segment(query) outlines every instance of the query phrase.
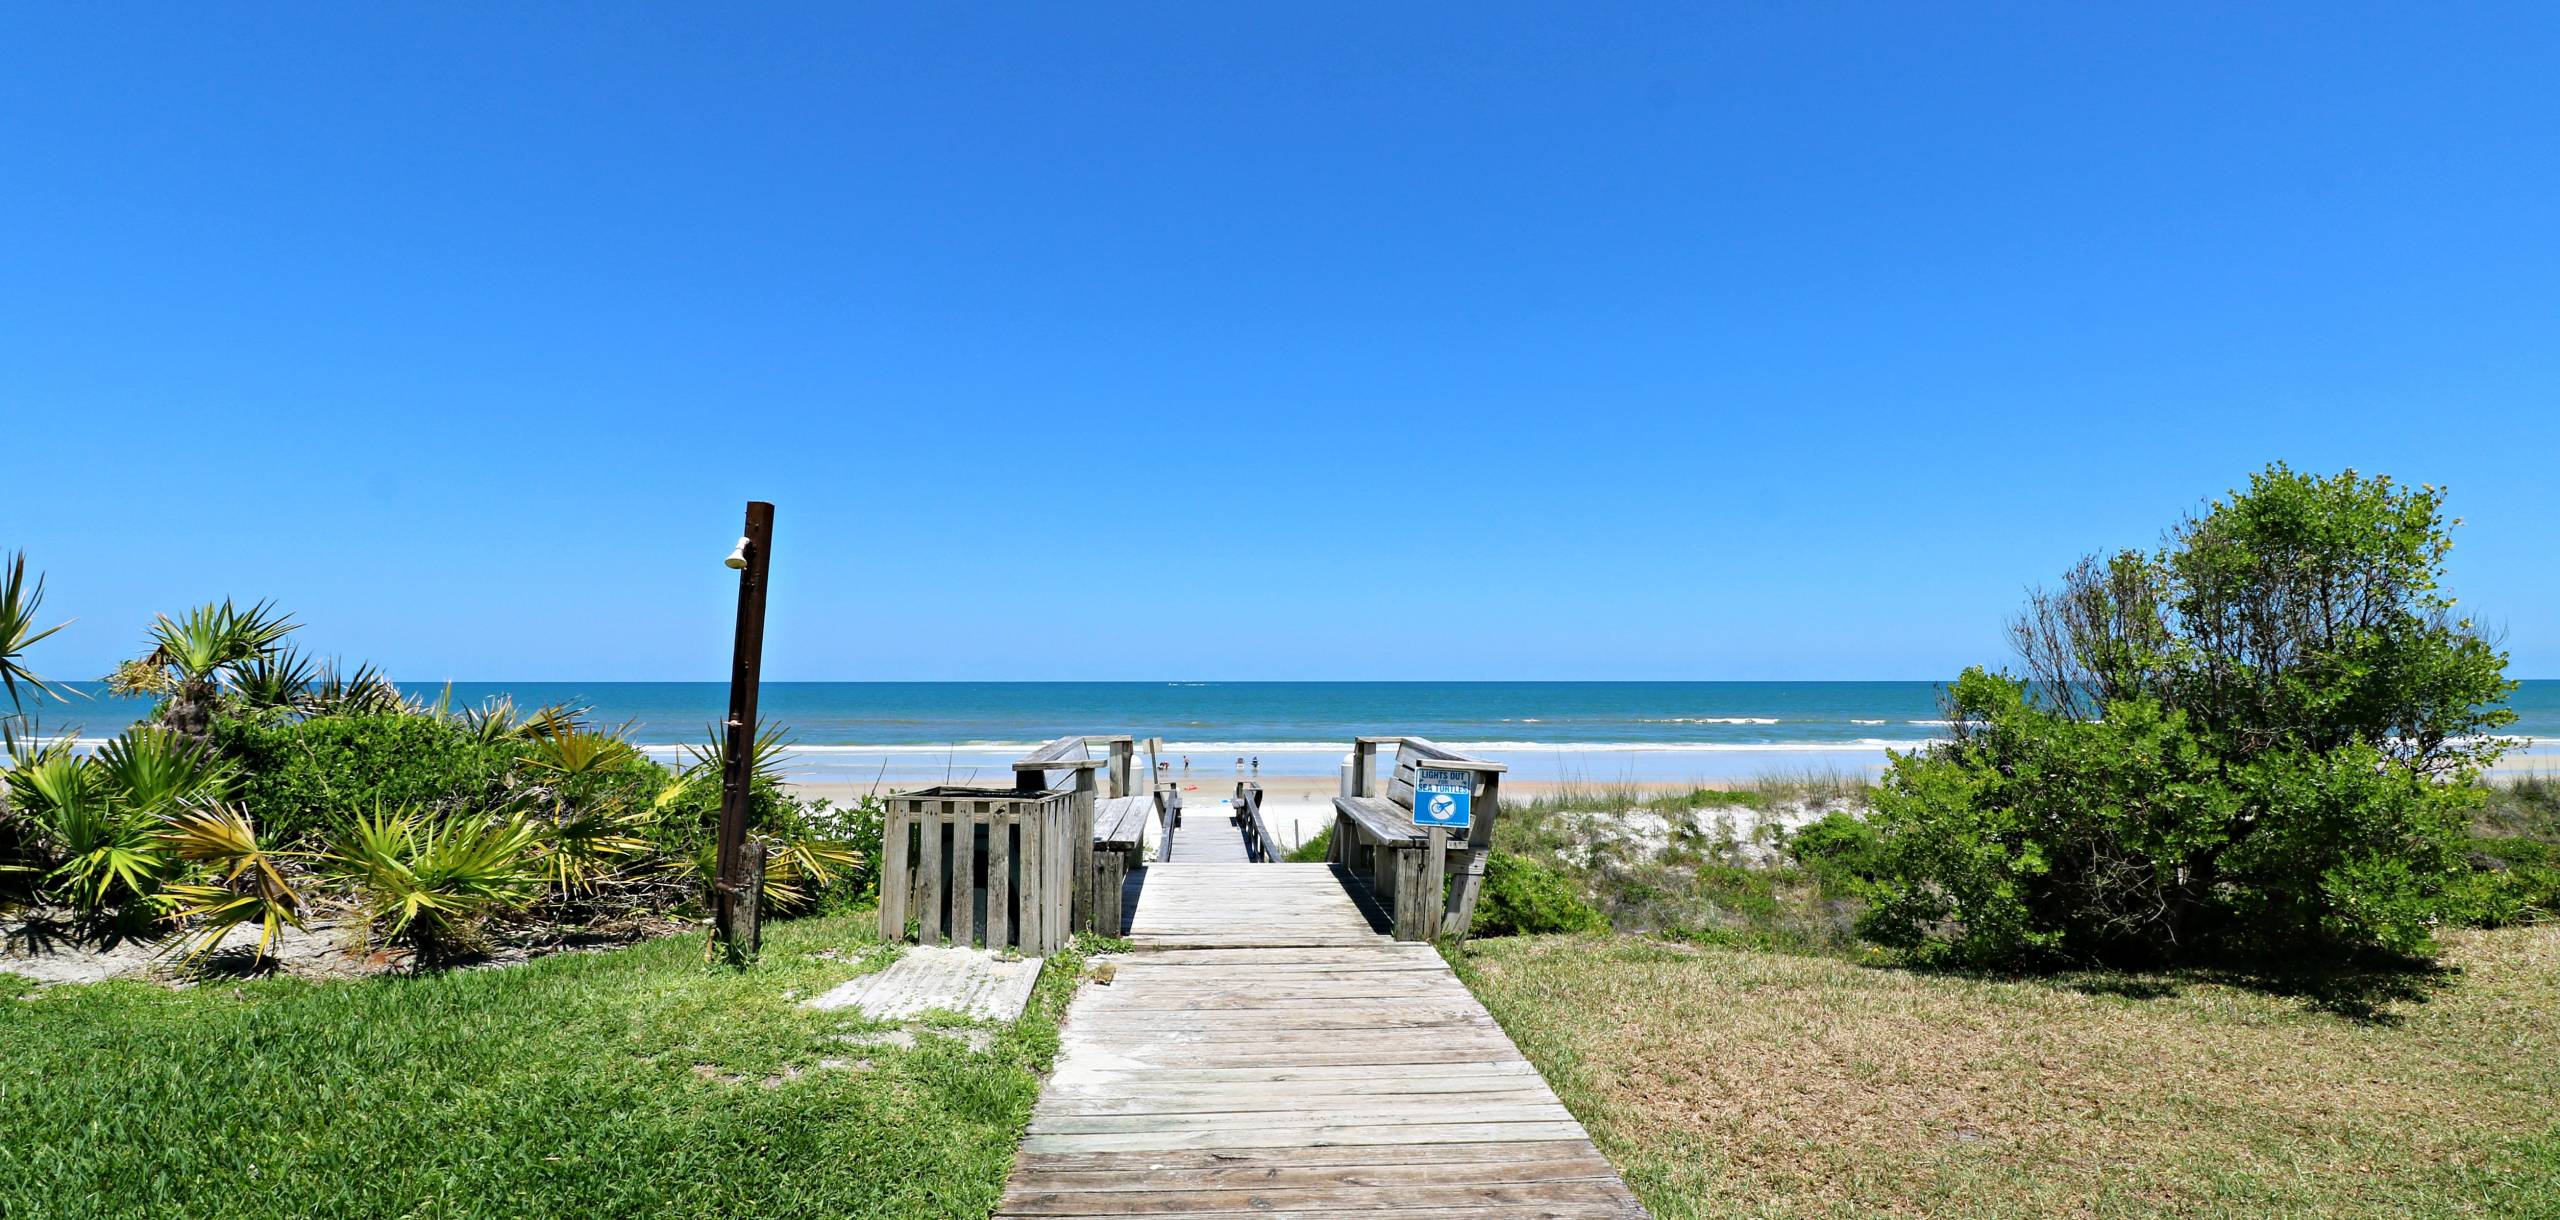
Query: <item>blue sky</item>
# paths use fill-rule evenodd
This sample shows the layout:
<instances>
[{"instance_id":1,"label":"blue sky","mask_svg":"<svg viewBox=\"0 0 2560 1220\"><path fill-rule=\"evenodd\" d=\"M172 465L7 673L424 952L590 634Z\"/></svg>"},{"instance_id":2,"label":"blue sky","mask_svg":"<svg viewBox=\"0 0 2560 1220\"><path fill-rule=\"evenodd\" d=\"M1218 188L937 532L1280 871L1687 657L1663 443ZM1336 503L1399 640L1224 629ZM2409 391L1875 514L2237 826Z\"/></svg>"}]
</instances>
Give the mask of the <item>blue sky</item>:
<instances>
[{"instance_id":1,"label":"blue sky","mask_svg":"<svg viewBox=\"0 0 2560 1220\"><path fill-rule=\"evenodd\" d=\"M2552 122L2560 17L2552 6L1530 6L1464 5L327 6L10 9L0 33L0 404L11 484L0 548L27 547L72 626L37 657L53 675L87 678L134 649L150 613L221 595L277 598L307 621L306 644L418 679L713 679L724 672L733 582L720 566L746 497L779 502L769 674L776 678L1930 678L2003 655L2000 619L2084 550L2135 544L2272 458L2449 484L2464 517L2455 591L2509 636L2518 675L2560 677L2560 125Z\"/></svg>"}]
</instances>

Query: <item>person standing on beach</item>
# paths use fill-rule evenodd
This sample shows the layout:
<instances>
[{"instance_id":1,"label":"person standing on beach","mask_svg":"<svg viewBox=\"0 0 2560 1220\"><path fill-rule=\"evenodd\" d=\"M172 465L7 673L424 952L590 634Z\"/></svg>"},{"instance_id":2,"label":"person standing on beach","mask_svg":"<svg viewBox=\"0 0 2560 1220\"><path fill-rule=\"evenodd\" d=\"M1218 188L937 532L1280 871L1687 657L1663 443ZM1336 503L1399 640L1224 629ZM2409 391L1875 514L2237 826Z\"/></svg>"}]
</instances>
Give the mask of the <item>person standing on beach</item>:
<instances>
[{"instance_id":1,"label":"person standing on beach","mask_svg":"<svg viewBox=\"0 0 2560 1220\"><path fill-rule=\"evenodd\" d=\"M1239 778L1245 777L1245 757L1239 756L1236 760L1236 773Z\"/></svg>"},{"instance_id":2,"label":"person standing on beach","mask_svg":"<svg viewBox=\"0 0 2560 1220\"><path fill-rule=\"evenodd\" d=\"M1190 769L1191 761L1187 755L1182 757L1182 769L1183 775L1187 778Z\"/></svg>"},{"instance_id":3,"label":"person standing on beach","mask_svg":"<svg viewBox=\"0 0 2560 1220\"><path fill-rule=\"evenodd\" d=\"M1253 777L1258 778L1259 766L1259 761L1258 756L1254 756L1251 760L1250 764Z\"/></svg>"}]
</instances>

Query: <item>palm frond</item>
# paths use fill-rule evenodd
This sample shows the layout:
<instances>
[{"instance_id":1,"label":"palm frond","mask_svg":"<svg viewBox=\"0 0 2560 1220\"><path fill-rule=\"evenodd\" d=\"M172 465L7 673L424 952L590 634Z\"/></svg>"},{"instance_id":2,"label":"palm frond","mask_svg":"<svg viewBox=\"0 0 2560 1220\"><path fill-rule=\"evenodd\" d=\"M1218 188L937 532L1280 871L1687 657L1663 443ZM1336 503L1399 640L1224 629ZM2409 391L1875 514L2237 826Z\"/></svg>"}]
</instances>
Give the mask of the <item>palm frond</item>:
<instances>
[{"instance_id":1,"label":"palm frond","mask_svg":"<svg viewBox=\"0 0 2560 1220\"><path fill-rule=\"evenodd\" d=\"M226 794L238 767L200 742L160 728L138 725L106 743L96 755L97 776L114 791L124 806L137 814L168 815L184 803L219 799Z\"/></svg>"},{"instance_id":2,"label":"palm frond","mask_svg":"<svg viewBox=\"0 0 2560 1220\"><path fill-rule=\"evenodd\" d=\"M45 578L39 573L30 585L27 579L25 554L21 551L11 554L0 577L0 687L5 687L13 712L23 709L22 699L29 693L39 701L49 695L58 699L68 699L67 689L53 686L25 666L24 654L34 645L68 625L68 621L43 628L37 626L45 590Z\"/></svg>"},{"instance_id":3,"label":"palm frond","mask_svg":"<svg viewBox=\"0 0 2560 1220\"><path fill-rule=\"evenodd\" d=\"M173 906L172 917L196 923L193 929L173 943L172 949L187 948L186 957L193 958L216 946L236 927L254 922L261 928L255 955L262 962L284 926L303 927L303 899L279 869L275 855L262 849L249 815L237 806L190 809L171 818L160 840L180 860L204 866L204 878L168 886L162 893Z\"/></svg>"},{"instance_id":4,"label":"palm frond","mask_svg":"<svg viewBox=\"0 0 2560 1220\"><path fill-rule=\"evenodd\" d=\"M303 704L304 713L313 716L345 715L350 716L398 714L417 710L389 679L371 664L362 664L351 672L342 672L334 661L323 665Z\"/></svg>"},{"instance_id":5,"label":"palm frond","mask_svg":"<svg viewBox=\"0 0 2560 1220\"><path fill-rule=\"evenodd\" d=\"M161 614L149 634L150 650L143 659L148 664L176 671L180 681L207 681L220 670L272 651L299 625L265 601L244 610L228 599L196 607L177 620Z\"/></svg>"},{"instance_id":6,"label":"palm frond","mask_svg":"<svg viewBox=\"0 0 2560 1220\"><path fill-rule=\"evenodd\" d=\"M530 764L564 778L587 774L616 765L634 756L637 751L619 732L571 730L549 733L536 739L526 759Z\"/></svg>"},{"instance_id":7,"label":"palm frond","mask_svg":"<svg viewBox=\"0 0 2560 1220\"><path fill-rule=\"evenodd\" d=\"M762 725L752 740L750 770L755 779L769 783L781 783L783 765L788 761L788 750L792 743L786 725ZM695 760L694 769L707 771L715 775L722 773L727 744L727 735L724 726L715 722L708 726L708 744L689 744L685 750Z\"/></svg>"},{"instance_id":8,"label":"palm frond","mask_svg":"<svg viewBox=\"0 0 2560 1220\"><path fill-rule=\"evenodd\" d=\"M250 707L300 710L309 697L319 670L319 664L287 645L232 665L228 673L228 684L235 695Z\"/></svg>"},{"instance_id":9,"label":"palm frond","mask_svg":"<svg viewBox=\"0 0 2560 1220\"><path fill-rule=\"evenodd\" d=\"M578 811L563 817L538 821L542 865L551 889L564 895L592 891L624 866L645 856L654 846L644 835L653 810L603 806Z\"/></svg>"}]
</instances>

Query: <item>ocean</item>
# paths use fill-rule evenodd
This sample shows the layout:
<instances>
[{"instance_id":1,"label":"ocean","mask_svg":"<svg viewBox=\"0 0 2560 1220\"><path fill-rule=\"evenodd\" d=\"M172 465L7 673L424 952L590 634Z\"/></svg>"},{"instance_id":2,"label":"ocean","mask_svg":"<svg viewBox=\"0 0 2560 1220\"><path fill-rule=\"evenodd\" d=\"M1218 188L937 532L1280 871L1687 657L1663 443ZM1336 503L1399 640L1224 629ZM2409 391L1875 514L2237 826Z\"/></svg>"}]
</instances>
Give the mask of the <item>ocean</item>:
<instances>
[{"instance_id":1,"label":"ocean","mask_svg":"<svg viewBox=\"0 0 2560 1220\"><path fill-rule=\"evenodd\" d=\"M981 781L1002 777L1023 748L1063 734L1126 734L1164 740L1164 758L1210 776L1231 773L1239 759L1272 775L1330 775L1354 735L1416 735L1509 763L1521 778L1651 782L1733 780L1775 775L1872 773L1884 764L1886 749L1913 749L1941 733L1938 682L1277 682L944 683L773 682L761 692L764 719L787 726L794 745L788 771L807 782ZM726 707L726 685L718 682L469 682L449 686L455 707L511 695L521 709L559 701L588 707L601 723L627 724L635 741L665 757L703 740ZM2523 762L2546 758L2560 770L2560 680L2524 682L2512 703L2520 718L2510 734L2536 740ZM84 725L92 736L113 732L147 707L85 685L94 697L66 709L48 705L46 726ZM445 683L403 683L409 693L438 698Z\"/></svg>"}]
</instances>

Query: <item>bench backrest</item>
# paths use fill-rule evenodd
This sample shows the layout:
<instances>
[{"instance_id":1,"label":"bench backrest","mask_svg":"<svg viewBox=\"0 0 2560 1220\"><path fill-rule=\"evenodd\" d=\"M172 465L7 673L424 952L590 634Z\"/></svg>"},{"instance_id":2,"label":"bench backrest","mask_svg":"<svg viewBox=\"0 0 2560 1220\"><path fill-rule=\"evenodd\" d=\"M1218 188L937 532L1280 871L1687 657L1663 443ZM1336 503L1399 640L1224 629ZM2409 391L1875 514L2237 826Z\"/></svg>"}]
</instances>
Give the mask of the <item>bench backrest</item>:
<instances>
[{"instance_id":1,"label":"bench backrest","mask_svg":"<svg viewBox=\"0 0 2560 1220\"><path fill-rule=\"evenodd\" d=\"M1470 772L1474 780L1473 790L1477 811L1465 840L1482 845L1491 842L1491 822L1499 800L1498 777L1507 768L1502 764L1473 758L1426 739L1409 737L1392 739L1361 738L1354 749L1365 754L1390 739L1397 745L1393 768L1380 795L1408 812L1413 808L1421 769L1426 768Z\"/></svg>"},{"instance_id":2,"label":"bench backrest","mask_svg":"<svg viewBox=\"0 0 2560 1220\"><path fill-rule=\"evenodd\" d=\"M1074 787L1075 771L1099 766L1090 757L1083 736L1069 735L1049 741L1029 755L1013 763L1017 789L1026 792L1047 790L1052 786L1048 778L1049 771L1067 771L1065 787Z\"/></svg>"}]
</instances>

